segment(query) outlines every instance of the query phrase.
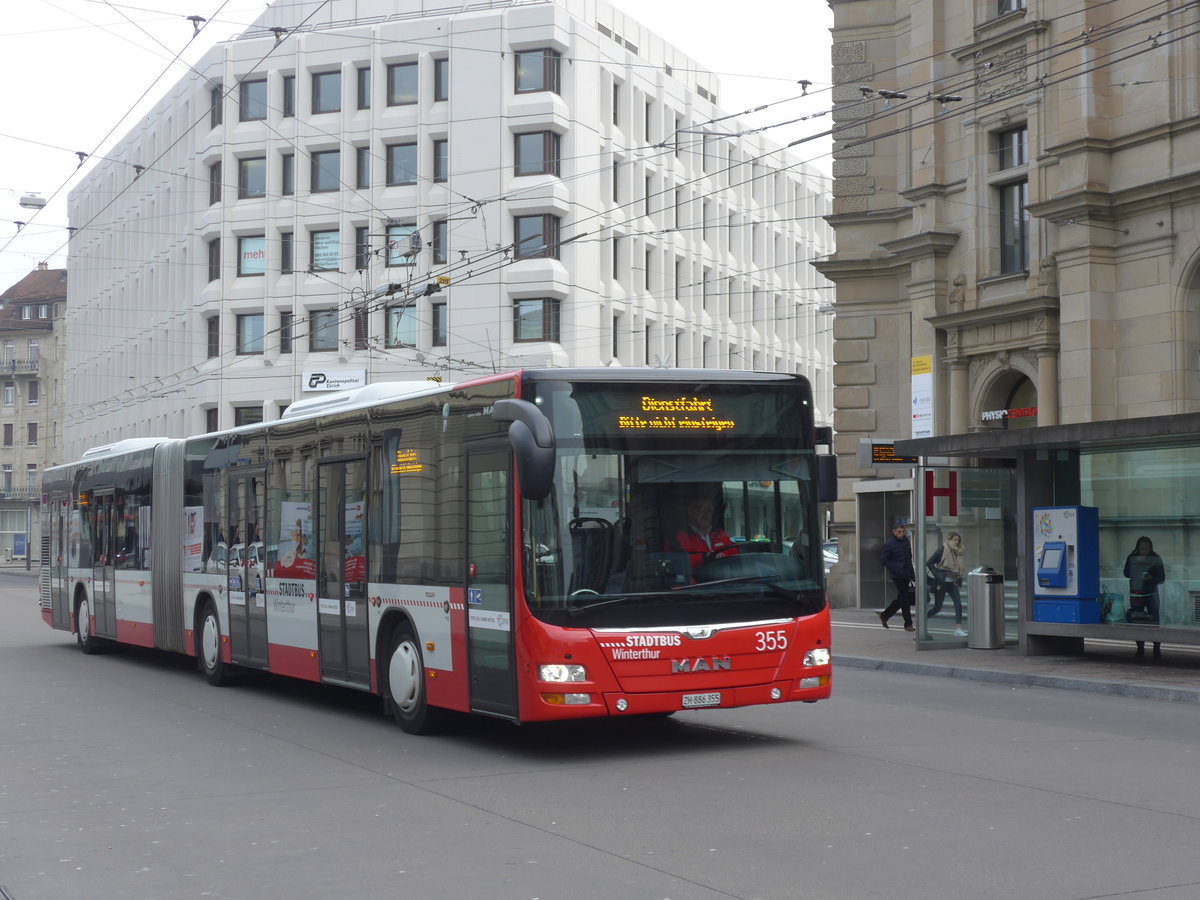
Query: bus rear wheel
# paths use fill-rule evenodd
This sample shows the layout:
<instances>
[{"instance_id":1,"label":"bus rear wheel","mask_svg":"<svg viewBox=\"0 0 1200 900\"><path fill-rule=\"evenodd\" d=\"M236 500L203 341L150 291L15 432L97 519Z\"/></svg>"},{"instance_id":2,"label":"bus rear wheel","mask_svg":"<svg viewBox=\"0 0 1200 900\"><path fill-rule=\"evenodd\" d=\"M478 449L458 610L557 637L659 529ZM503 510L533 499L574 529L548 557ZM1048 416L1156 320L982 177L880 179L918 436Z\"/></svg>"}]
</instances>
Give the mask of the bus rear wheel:
<instances>
[{"instance_id":1,"label":"bus rear wheel","mask_svg":"<svg viewBox=\"0 0 1200 900\"><path fill-rule=\"evenodd\" d=\"M444 723L444 710L429 707L425 699L423 662L419 643L409 628L403 625L395 634L388 657L388 682L391 712L398 725L408 734L427 734L438 730Z\"/></svg>"},{"instance_id":2,"label":"bus rear wheel","mask_svg":"<svg viewBox=\"0 0 1200 900\"><path fill-rule=\"evenodd\" d=\"M227 669L222 658L219 622L214 605L209 601L205 603L200 625L196 633L196 654L198 661L198 667L212 685L219 686L227 682Z\"/></svg>"}]
</instances>

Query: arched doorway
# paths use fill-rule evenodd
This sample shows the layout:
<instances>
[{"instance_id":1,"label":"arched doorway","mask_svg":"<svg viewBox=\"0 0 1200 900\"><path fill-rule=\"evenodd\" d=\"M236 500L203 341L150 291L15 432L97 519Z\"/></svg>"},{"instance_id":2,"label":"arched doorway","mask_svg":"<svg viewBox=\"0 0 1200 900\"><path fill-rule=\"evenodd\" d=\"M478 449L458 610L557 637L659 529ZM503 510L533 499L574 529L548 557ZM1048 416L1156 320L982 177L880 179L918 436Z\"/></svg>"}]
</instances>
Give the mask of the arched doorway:
<instances>
[{"instance_id":1,"label":"arched doorway","mask_svg":"<svg viewBox=\"0 0 1200 900\"><path fill-rule=\"evenodd\" d=\"M1019 371L1007 370L997 376L985 392L980 415L979 427L983 429L1004 429L1031 428L1037 426L1038 398L1037 387L1029 377Z\"/></svg>"}]
</instances>

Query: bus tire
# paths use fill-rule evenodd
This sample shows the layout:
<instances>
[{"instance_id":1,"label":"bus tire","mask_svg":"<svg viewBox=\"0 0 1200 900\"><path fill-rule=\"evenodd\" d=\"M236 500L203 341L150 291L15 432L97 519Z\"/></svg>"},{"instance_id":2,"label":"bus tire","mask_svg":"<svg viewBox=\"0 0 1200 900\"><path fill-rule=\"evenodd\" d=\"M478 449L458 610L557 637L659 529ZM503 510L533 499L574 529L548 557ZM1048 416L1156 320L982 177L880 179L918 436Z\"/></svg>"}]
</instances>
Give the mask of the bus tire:
<instances>
[{"instance_id":1,"label":"bus tire","mask_svg":"<svg viewBox=\"0 0 1200 900\"><path fill-rule=\"evenodd\" d=\"M228 669L222 658L219 622L215 607L210 599L204 603L199 625L196 630L195 647L199 670L203 673L211 685L220 686L228 682Z\"/></svg>"},{"instance_id":2,"label":"bus tire","mask_svg":"<svg viewBox=\"0 0 1200 900\"><path fill-rule=\"evenodd\" d=\"M77 644L84 654L91 655L97 652L98 646L98 640L92 633L90 617L90 604L86 595L81 595L77 601L76 606L76 626Z\"/></svg>"},{"instance_id":3,"label":"bus tire","mask_svg":"<svg viewBox=\"0 0 1200 900\"><path fill-rule=\"evenodd\" d=\"M429 707L425 698L423 661L420 646L410 626L402 625L395 631L388 654L388 682L391 712L399 727L409 734L429 734L439 729L444 724L444 710Z\"/></svg>"}]
</instances>

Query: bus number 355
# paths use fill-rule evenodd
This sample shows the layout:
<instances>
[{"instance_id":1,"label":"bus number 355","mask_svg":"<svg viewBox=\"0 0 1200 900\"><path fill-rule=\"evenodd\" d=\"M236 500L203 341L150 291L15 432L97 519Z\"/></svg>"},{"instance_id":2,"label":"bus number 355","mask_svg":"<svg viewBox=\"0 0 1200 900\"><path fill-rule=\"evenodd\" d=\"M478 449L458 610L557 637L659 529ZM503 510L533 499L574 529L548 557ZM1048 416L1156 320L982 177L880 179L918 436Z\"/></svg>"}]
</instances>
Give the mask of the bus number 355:
<instances>
[{"instance_id":1,"label":"bus number 355","mask_svg":"<svg viewBox=\"0 0 1200 900\"><path fill-rule=\"evenodd\" d=\"M774 651L786 649L788 644L786 634L782 629L777 631L757 632L755 636L756 640L755 648L759 651Z\"/></svg>"}]
</instances>

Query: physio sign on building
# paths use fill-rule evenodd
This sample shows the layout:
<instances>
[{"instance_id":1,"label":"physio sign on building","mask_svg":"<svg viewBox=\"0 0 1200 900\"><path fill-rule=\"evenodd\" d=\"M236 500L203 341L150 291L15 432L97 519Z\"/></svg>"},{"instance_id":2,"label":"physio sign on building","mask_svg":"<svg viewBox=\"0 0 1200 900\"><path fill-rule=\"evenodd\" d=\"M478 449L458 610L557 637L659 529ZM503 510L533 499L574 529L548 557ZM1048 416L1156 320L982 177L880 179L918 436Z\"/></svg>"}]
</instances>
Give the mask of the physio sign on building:
<instances>
[{"instance_id":1,"label":"physio sign on building","mask_svg":"<svg viewBox=\"0 0 1200 900\"><path fill-rule=\"evenodd\" d=\"M981 413L981 421L986 425L1003 428L1016 427L1031 427L1036 426L1037 422L1038 407L1033 406L991 410L986 410Z\"/></svg>"}]
</instances>

